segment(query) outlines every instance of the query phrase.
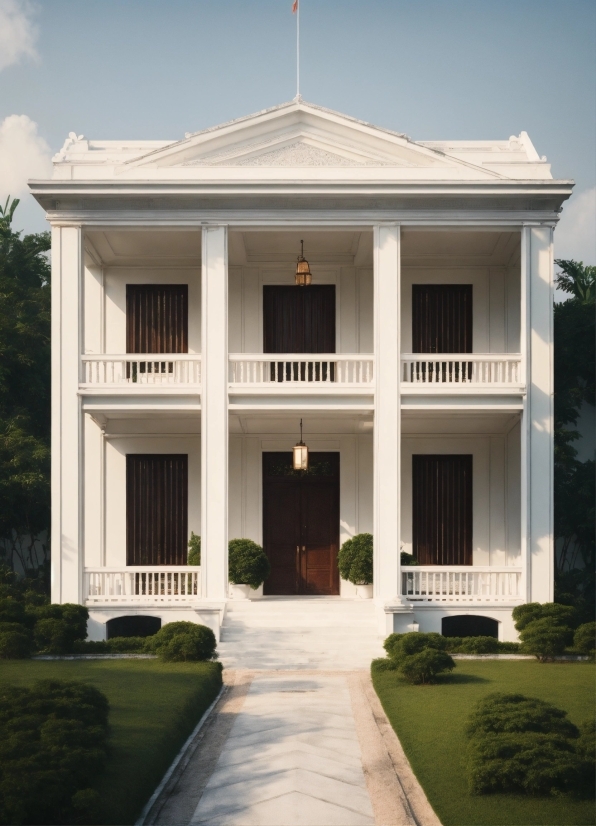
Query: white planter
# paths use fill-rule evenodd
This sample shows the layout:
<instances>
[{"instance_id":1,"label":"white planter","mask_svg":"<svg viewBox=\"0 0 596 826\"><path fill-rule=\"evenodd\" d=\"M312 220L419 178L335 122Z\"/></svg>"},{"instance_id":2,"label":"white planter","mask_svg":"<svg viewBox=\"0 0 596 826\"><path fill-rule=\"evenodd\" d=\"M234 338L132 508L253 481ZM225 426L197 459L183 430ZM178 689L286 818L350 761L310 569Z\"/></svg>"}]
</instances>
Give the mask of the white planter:
<instances>
[{"instance_id":1,"label":"white planter","mask_svg":"<svg viewBox=\"0 0 596 826\"><path fill-rule=\"evenodd\" d=\"M238 584L230 583L229 587L229 591L231 599L238 600L244 600L248 599L250 594L252 590L250 586L246 584Z\"/></svg>"},{"instance_id":2,"label":"white planter","mask_svg":"<svg viewBox=\"0 0 596 826\"><path fill-rule=\"evenodd\" d=\"M263 597L263 583L261 583L261 584L256 590L250 589L249 594L249 599L252 600L259 599Z\"/></svg>"},{"instance_id":3,"label":"white planter","mask_svg":"<svg viewBox=\"0 0 596 826\"><path fill-rule=\"evenodd\" d=\"M372 599L373 595L373 584L366 584L364 585L356 585L356 597L360 599Z\"/></svg>"}]
</instances>

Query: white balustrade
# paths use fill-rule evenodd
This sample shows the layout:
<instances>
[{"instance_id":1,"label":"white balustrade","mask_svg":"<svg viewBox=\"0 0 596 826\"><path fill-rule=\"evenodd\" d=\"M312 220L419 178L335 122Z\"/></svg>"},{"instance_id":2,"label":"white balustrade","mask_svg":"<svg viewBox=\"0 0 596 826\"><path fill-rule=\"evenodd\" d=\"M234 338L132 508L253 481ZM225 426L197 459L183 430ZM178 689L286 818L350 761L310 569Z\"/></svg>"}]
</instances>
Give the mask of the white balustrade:
<instances>
[{"instance_id":1,"label":"white balustrade","mask_svg":"<svg viewBox=\"0 0 596 826\"><path fill-rule=\"evenodd\" d=\"M135 603L152 605L159 603L193 603L201 596L201 587L200 566L165 566L161 567L129 566L120 568L86 568L84 577L85 599L87 604L102 603Z\"/></svg>"},{"instance_id":2,"label":"white balustrade","mask_svg":"<svg viewBox=\"0 0 596 826\"><path fill-rule=\"evenodd\" d=\"M452 385L457 384L480 385L519 385L521 381L521 356L517 354L479 354L475 353L459 354L409 354L401 356L401 384L429 384Z\"/></svg>"},{"instance_id":3,"label":"white balustrade","mask_svg":"<svg viewBox=\"0 0 596 826\"><path fill-rule=\"evenodd\" d=\"M230 354L229 359L229 380L231 384L259 386L281 383L288 385L325 384L359 386L372 384L374 377L374 360L372 354L367 356L335 354L304 354Z\"/></svg>"},{"instance_id":4,"label":"white balustrade","mask_svg":"<svg viewBox=\"0 0 596 826\"><path fill-rule=\"evenodd\" d=\"M411 601L457 603L485 603L512 602L521 600L521 568L508 567L470 566L402 566L402 595Z\"/></svg>"},{"instance_id":5,"label":"white balustrade","mask_svg":"<svg viewBox=\"0 0 596 826\"><path fill-rule=\"evenodd\" d=\"M201 356L197 354L143 354L93 355L87 354L82 356L83 368L83 383L89 387L111 385L201 385Z\"/></svg>"}]
</instances>

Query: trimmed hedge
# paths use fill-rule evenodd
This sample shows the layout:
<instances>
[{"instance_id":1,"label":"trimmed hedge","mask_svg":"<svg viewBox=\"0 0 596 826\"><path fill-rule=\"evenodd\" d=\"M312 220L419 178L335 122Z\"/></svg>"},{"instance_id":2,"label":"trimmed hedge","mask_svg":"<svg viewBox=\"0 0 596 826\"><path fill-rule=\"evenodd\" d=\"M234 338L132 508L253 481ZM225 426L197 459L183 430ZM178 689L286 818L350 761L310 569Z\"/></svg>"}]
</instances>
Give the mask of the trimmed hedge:
<instances>
[{"instance_id":1,"label":"trimmed hedge","mask_svg":"<svg viewBox=\"0 0 596 826\"><path fill-rule=\"evenodd\" d=\"M98 689L85 683L57 680L39 680L31 688L13 687L4 688L0 694L0 822L6 824L57 824L90 823L99 802L99 794L90 787L105 767L107 756L108 718L108 700Z\"/></svg>"},{"instance_id":2,"label":"trimmed hedge","mask_svg":"<svg viewBox=\"0 0 596 826\"><path fill-rule=\"evenodd\" d=\"M392 634L384 641L384 647L388 654L391 663L391 667L399 671L406 680L414 684L427 684L433 682L438 675L447 671L452 671L456 664L446 650L448 639L437 633L426 633L414 632L405 634ZM384 661L376 661L377 664Z\"/></svg>"},{"instance_id":3,"label":"trimmed hedge","mask_svg":"<svg viewBox=\"0 0 596 826\"><path fill-rule=\"evenodd\" d=\"M518 694L495 693L486 696L478 703L468 723L467 732L469 739L468 762L468 775L470 791L474 794L502 793L522 793L542 796L567 792L590 793L590 779L594 773L594 752L589 750L593 739L593 726L586 726L582 732L566 718L567 712L539 699Z\"/></svg>"},{"instance_id":4,"label":"trimmed hedge","mask_svg":"<svg viewBox=\"0 0 596 826\"><path fill-rule=\"evenodd\" d=\"M594 657L596 645L596 622L591 622L580 625L575 631L573 641L573 648L580 654Z\"/></svg>"},{"instance_id":5,"label":"trimmed hedge","mask_svg":"<svg viewBox=\"0 0 596 826\"><path fill-rule=\"evenodd\" d=\"M165 662L189 661L203 661L216 658L216 639L212 630L205 626L191 622L182 621L165 624L156 635L146 638L146 650L157 654Z\"/></svg>"}]
</instances>

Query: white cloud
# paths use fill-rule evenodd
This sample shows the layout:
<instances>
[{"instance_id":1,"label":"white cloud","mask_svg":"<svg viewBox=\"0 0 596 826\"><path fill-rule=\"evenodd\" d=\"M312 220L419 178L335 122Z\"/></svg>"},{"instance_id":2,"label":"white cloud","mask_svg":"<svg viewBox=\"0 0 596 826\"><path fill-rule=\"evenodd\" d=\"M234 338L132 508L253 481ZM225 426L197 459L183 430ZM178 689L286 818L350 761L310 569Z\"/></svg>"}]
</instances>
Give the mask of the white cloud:
<instances>
[{"instance_id":1,"label":"white cloud","mask_svg":"<svg viewBox=\"0 0 596 826\"><path fill-rule=\"evenodd\" d=\"M25 115L9 115L0 124L0 200L3 204L7 196L20 197L28 193L27 182L28 178L49 178L52 170L50 148L46 142L37 132L37 124Z\"/></svg>"},{"instance_id":2,"label":"white cloud","mask_svg":"<svg viewBox=\"0 0 596 826\"><path fill-rule=\"evenodd\" d=\"M577 261L582 261L587 265L596 265L596 187L595 187L573 195L570 200L564 203L560 221L555 231L554 237L555 257L563 259L573 259Z\"/></svg>"},{"instance_id":3,"label":"white cloud","mask_svg":"<svg viewBox=\"0 0 596 826\"><path fill-rule=\"evenodd\" d=\"M19 62L24 57L36 59L38 55L35 46L37 38L37 28L33 25L32 20L35 8L28 0L0 0L0 70Z\"/></svg>"}]
</instances>

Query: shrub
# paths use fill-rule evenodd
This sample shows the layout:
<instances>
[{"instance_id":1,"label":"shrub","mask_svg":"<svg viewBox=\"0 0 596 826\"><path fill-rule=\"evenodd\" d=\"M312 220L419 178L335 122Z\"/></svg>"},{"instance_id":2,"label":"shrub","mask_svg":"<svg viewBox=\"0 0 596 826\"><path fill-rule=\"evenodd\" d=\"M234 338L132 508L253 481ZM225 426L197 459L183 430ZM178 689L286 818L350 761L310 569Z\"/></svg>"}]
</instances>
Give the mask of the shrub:
<instances>
[{"instance_id":1,"label":"shrub","mask_svg":"<svg viewBox=\"0 0 596 826\"><path fill-rule=\"evenodd\" d=\"M338 566L341 577L357 585L371 584L373 580L373 536L369 533L360 533L343 543L338 554Z\"/></svg>"},{"instance_id":2,"label":"shrub","mask_svg":"<svg viewBox=\"0 0 596 826\"><path fill-rule=\"evenodd\" d=\"M583 723L580 727L580 735L577 741L576 749L581 761L581 765L578 774L578 791L587 796L593 797L595 792L596 778L596 719L592 719Z\"/></svg>"},{"instance_id":3,"label":"shrub","mask_svg":"<svg viewBox=\"0 0 596 826\"><path fill-rule=\"evenodd\" d=\"M579 731L567 718L567 712L539 699L518 694L495 693L484 697L477 705L468 723L467 733L470 738L468 769L470 788L473 793L480 794L496 792L519 792L541 795L570 791L583 785L587 765L586 760L578 746Z\"/></svg>"},{"instance_id":4,"label":"shrub","mask_svg":"<svg viewBox=\"0 0 596 826\"><path fill-rule=\"evenodd\" d=\"M74 653L82 655L87 654L134 653L144 653L147 640L145 637L116 637L109 640L103 641L98 641L84 640L75 642L73 648Z\"/></svg>"},{"instance_id":5,"label":"shrub","mask_svg":"<svg viewBox=\"0 0 596 826\"><path fill-rule=\"evenodd\" d=\"M14 824L64 824L89 821L88 804L97 798L90 788L106 763L108 724L108 701L98 689L83 683L42 679L31 688L5 687L0 694L0 822Z\"/></svg>"},{"instance_id":6,"label":"shrub","mask_svg":"<svg viewBox=\"0 0 596 826\"><path fill-rule=\"evenodd\" d=\"M467 732L470 737L492 733L536 732L556 735L568 738L577 738L578 730L567 718L567 712L537 698L516 694L491 693L479 701L468 723Z\"/></svg>"},{"instance_id":7,"label":"shrub","mask_svg":"<svg viewBox=\"0 0 596 826\"><path fill-rule=\"evenodd\" d=\"M575 631L573 641L573 647L578 653L594 657L596 645L596 622L591 622L580 625Z\"/></svg>"},{"instance_id":8,"label":"shrub","mask_svg":"<svg viewBox=\"0 0 596 826\"><path fill-rule=\"evenodd\" d=\"M389 657L394 657L395 653L397 652L400 641L405 634L393 633L384 640L383 646Z\"/></svg>"},{"instance_id":9,"label":"shrub","mask_svg":"<svg viewBox=\"0 0 596 826\"><path fill-rule=\"evenodd\" d=\"M576 614L575 609L571 606L554 603L528 603L514 607L512 612L512 616L515 623L515 629L521 632L532 622L547 618L551 620L552 624L574 627L576 619Z\"/></svg>"},{"instance_id":10,"label":"shrub","mask_svg":"<svg viewBox=\"0 0 596 826\"><path fill-rule=\"evenodd\" d=\"M404 566L408 567L413 566L419 565L414 555L408 553L404 551L400 551L400 563L402 567Z\"/></svg>"},{"instance_id":11,"label":"shrub","mask_svg":"<svg viewBox=\"0 0 596 826\"><path fill-rule=\"evenodd\" d=\"M188 545L188 554L187 563L188 565L199 566L201 563L201 537L192 532Z\"/></svg>"},{"instance_id":12,"label":"shrub","mask_svg":"<svg viewBox=\"0 0 596 826\"><path fill-rule=\"evenodd\" d=\"M483 636L463 638L457 650L459 653L468 654L489 654L498 653L499 649L499 641L493 637Z\"/></svg>"},{"instance_id":13,"label":"shrub","mask_svg":"<svg viewBox=\"0 0 596 826\"><path fill-rule=\"evenodd\" d=\"M520 633L522 644L521 651L535 655L540 662L552 661L555 657L564 653L566 647L571 641L572 632L569 627L555 623L550 616L533 621L526 625Z\"/></svg>"},{"instance_id":14,"label":"shrub","mask_svg":"<svg viewBox=\"0 0 596 826\"><path fill-rule=\"evenodd\" d=\"M23 626L16 623L0 623L0 659L25 659L31 656L33 646L30 632Z\"/></svg>"},{"instance_id":15,"label":"shrub","mask_svg":"<svg viewBox=\"0 0 596 826\"><path fill-rule=\"evenodd\" d=\"M434 682L437 675L446 671L452 671L455 667L455 663L449 654L444 651L433 648L427 648L417 653L406 656L399 662L399 669L405 679L414 684L426 684Z\"/></svg>"},{"instance_id":16,"label":"shrub","mask_svg":"<svg viewBox=\"0 0 596 826\"><path fill-rule=\"evenodd\" d=\"M581 762L571 741L560 736L533 732L491 734L471 740L468 767L470 791L475 794L503 792L520 792L528 794L544 795L571 790L576 784Z\"/></svg>"},{"instance_id":17,"label":"shrub","mask_svg":"<svg viewBox=\"0 0 596 826\"><path fill-rule=\"evenodd\" d=\"M432 632L428 633L416 632L412 632L401 635L390 635L399 638L391 640L391 637L386 640L386 644L390 639L389 646L392 652L390 656L399 663L405 658L419 653L427 649L431 649L439 651L446 651L448 643L448 639L437 633Z\"/></svg>"},{"instance_id":18,"label":"shrub","mask_svg":"<svg viewBox=\"0 0 596 826\"><path fill-rule=\"evenodd\" d=\"M216 640L213 631L208 627L190 622L181 621L169 623L163 626L157 634L145 640L146 650L156 653L163 661L201 661L216 658Z\"/></svg>"},{"instance_id":19,"label":"shrub","mask_svg":"<svg viewBox=\"0 0 596 826\"><path fill-rule=\"evenodd\" d=\"M87 635L87 627L88 611L86 607L75 604L66 603L61 605L55 604L46 605L35 609L36 620L34 630L34 638L39 649L54 655L67 655L72 653L76 641L85 639Z\"/></svg>"},{"instance_id":20,"label":"shrub","mask_svg":"<svg viewBox=\"0 0 596 826\"><path fill-rule=\"evenodd\" d=\"M249 539L234 539L229 542L229 582L236 584L247 584L255 591L270 574L270 563L261 546Z\"/></svg>"}]
</instances>

